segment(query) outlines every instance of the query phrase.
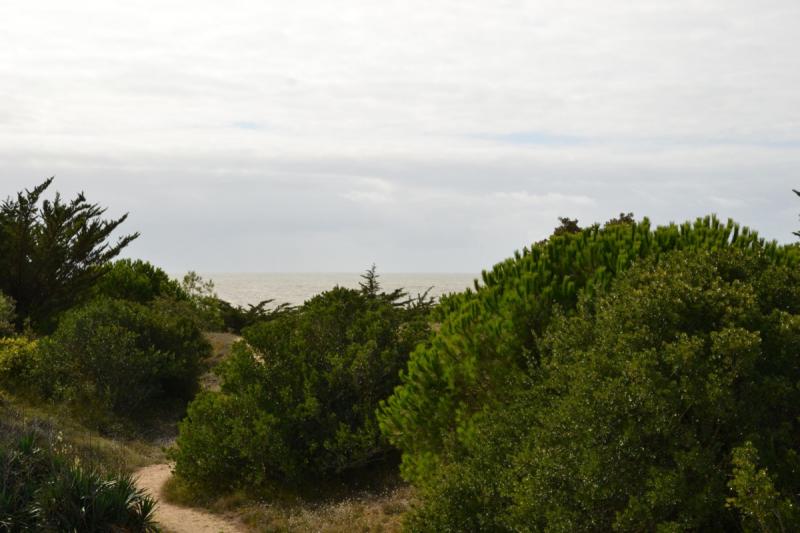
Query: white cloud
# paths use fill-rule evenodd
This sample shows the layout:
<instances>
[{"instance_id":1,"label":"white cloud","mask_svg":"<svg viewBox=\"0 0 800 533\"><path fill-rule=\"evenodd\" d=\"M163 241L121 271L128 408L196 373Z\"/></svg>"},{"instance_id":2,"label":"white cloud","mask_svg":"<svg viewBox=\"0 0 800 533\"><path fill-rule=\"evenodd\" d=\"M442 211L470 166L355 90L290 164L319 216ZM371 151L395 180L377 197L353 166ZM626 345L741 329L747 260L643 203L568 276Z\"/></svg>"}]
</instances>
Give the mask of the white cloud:
<instances>
[{"instance_id":1,"label":"white cloud","mask_svg":"<svg viewBox=\"0 0 800 533\"><path fill-rule=\"evenodd\" d=\"M385 243L408 243L386 250L388 269L477 270L551 229L555 214L603 220L625 209L663 221L728 210L768 235L789 240L796 221L790 215L800 159L800 36L796 30L800 7L796 0L678 0L672 1L517 0L482 2L407 0L195 1L73 2L10 0L0 3L0 182L4 195L53 173L61 190L85 190L140 222L145 233L133 251L160 261L206 270L313 269L293 243L331 243L328 270L359 269L373 260L348 259ZM226 260L201 254L203 238L225 227ZM234 238L260 225L259 251L244 250L250 241ZM178 259L171 254L174 240L193 246ZM326 228L339 231L334 244ZM451 246L439 256L431 250Z\"/></svg>"}]
</instances>

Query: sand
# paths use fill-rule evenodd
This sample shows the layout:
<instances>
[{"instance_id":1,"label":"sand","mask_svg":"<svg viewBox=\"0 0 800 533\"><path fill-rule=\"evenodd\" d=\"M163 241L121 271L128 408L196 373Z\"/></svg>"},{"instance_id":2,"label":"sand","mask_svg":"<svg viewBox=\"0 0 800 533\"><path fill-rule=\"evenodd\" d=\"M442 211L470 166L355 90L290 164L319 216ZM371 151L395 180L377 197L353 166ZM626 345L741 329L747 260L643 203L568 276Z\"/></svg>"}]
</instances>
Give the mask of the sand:
<instances>
[{"instance_id":1,"label":"sand","mask_svg":"<svg viewBox=\"0 0 800 533\"><path fill-rule=\"evenodd\" d=\"M158 500L158 506L156 510L156 520L165 530L176 533L224 533L245 532L242 528L218 516L200 510L173 505L165 502L161 498L161 489L171 475L170 464L156 464L142 468L135 473L137 486L150 493L150 495Z\"/></svg>"}]
</instances>

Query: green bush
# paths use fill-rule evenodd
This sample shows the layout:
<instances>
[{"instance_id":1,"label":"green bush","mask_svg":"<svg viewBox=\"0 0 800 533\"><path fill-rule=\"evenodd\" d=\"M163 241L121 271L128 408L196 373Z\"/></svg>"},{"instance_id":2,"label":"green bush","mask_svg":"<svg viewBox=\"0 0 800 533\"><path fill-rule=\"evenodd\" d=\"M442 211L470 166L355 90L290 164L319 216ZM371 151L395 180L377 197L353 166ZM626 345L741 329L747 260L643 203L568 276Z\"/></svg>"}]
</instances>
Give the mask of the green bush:
<instances>
[{"instance_id":1,"label":"green bush","mask_svg":"<svg viewBox=\"0 0 800 533\"><path fill-rule=\"evenodd\" d=\"M140 260L123 259L113 262L92 289L95 297L103 297L131 301L143 304L148 304L159 298L164 298L178 300L188 300L189 296L177 280L173 279L164 271L148 262Z\"/></svg>"},{"instance_id":2,"label":"green bush","mask_svg":"<svg viewBox=\"0 0 800 533\"><path fill-rule=\"evenodd\" d=\"M24 392L25 387L30 385L34 378L35 369L38 364L38 342L21 337L12 338L0 338L0 386L9 390L19 389Z\"/></svg>"},{"instance_id":3,"label":"green bush","mask_svg":"<svg viewBox=\"0 0 800 533\"><path fill-rule=\"evenodd\" d=\"M448 298L440 305L441 325L431 342L416 349L402 378L402 384L382 407L378 417L384 434L403 451L402 474L418 486L423 504L411 520L412 530L506 530L514 524L512 510L516 508L516 476L526 477L529 473L512 468L508 457L517 453L527 437L525 419L537 412L540 400L529 395L547 376L549 361L542 340L555 316L574 314L580 299L590 310L597 296L605 293L615 278L643 259L657 262L672 251L685 250L689 255L731 249L761 257L765 264L775 268L774 282L762 277L763 295L779 308L797 297L797 282L788 283L800 257L800 248L764 242L757 235L730 222L725 226L711 217L688 224L651 229L648 222L594 226L578 233L554 236L483 273L483 282L472 291ZM558 529L554 522L547 527Z\"/></svg>"},{"instance_id":4,"label":"green bush","mask_svg":"<svg viewBox=\"0 0 800 533\"><path fill-rule=\"evenodd\" d=\"M739 510L744 531L783 532L798 528L800 524L800 510L797 499L783 496L776 490L774 479L765 468L758 469L759 454L752 442L748 441L734 449L732 454L733 474L727 485L734 495L727 499L727 506Z\"/></svg>"},{"instance_id":5,"label":"green bush","mask_svg":"<svg viewBox=\"0 0 800 533\"><path fill-rule=\"evenodd\" d=\"M0 292L0 338L14 334L14 305L12 300Z\"/></svg>"},{"instance_id":6,"label":"green bush","mask_svg":"<svg viewBox=\"0 0 800 533\"><path fill-rule=\"evenodd\" d=\"M511 530L534 525L551 531L733 530L739 528L740 516L726 508L731 458L745 439L751 441L773 474L778 491L789 496L800 493L800 463L797 456L800 428L796 407L800 402L800 294L795 290L786 295L781 280L797 285L800 275L796 268L776 266L759 254L730 251L711 254L685 251L661 260L659 264L645 263L620 278L608 295L582 305L573 317L558 316L543 338L542 379L522 395L529 407L524 425L529 428L514 458L508 522Z\"/></svg>"},{"instance_id":7,"label":"green bush","mask_svg":"<svg viewBox=\"0 0 800 533\"><path fill-rule=\"evenodd\" d=\"M76 403L89 403L123 416L133 416L144 406L158 399L180 398L189 400L196 389L201 360L210 354L210 346L192 320L175 314L162 312L136 303L109 299L100 299L66 313L52 336L41 341L39 359L35 373L38 387L46 397Z\"/></svg>"},{"instance_id":8,"label":"green bush","mask_svg":"<svg viewBox=\"0 0 800 533\"><path fill-rule=\"evenodd\" d=\"M379 401L387 397L398 382L398 374L413 347L429 335L429 303L402 303L402 293L383 294L374 286L360 291L338 287L313 298L297 310L244 330L244 341L235 346L232 357L221 365L222 391L203 393L190 405L187 418L181 423L175 456L177 473L191 482L213 487L259 486L268 481L300 483L341 476L392 457L392 451L380 433L374 414Z\"/></svg>"},{"instance_id":9,"label":"green bush","mask_svg":"<svg viewBox=\"0 0 800 533\"><path fill-rule=\"evenodd\" d=\"M93 470L82 467L67 453L57 449L42 433L34 430L24 433L16 432L0 425L0 487L0 530L11 532L34 531L70 531L103 532L111 531L154 532L158 530L154 521L155 501L136 488L130 476L103 475Z\"/></svg>"}]
</instances>

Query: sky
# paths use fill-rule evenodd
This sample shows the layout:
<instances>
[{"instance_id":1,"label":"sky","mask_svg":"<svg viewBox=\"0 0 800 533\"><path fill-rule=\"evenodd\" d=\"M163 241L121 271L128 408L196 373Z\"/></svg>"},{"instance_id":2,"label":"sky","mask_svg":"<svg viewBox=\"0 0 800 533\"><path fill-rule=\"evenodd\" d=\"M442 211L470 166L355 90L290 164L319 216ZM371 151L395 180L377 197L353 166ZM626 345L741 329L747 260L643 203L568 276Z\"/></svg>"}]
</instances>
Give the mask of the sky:
<instances>
[{"instance_id":1,"label":"sky","mask_svg":"<svg viewBox=\"0 0 800 533\"><path fill-rule=\"evenodd\" d=\"M55 176L53 188L68 196L84 190L89 200L107 206L109 217L130 213L123 230L142 232L125 254L149 260L172 272L336 272L361 271L373 262L386 272L479 272L550 233L561 215L579 219L581 223L603 222L624 211L664 224L714 213L757 229L762 236L790 243L799 224L800 201L790 190L800 187L800 3L795 0L605 0L453 0L133 1L128 2L5 0L0 5L0 198Z\"/></svg>"}]
</instances>

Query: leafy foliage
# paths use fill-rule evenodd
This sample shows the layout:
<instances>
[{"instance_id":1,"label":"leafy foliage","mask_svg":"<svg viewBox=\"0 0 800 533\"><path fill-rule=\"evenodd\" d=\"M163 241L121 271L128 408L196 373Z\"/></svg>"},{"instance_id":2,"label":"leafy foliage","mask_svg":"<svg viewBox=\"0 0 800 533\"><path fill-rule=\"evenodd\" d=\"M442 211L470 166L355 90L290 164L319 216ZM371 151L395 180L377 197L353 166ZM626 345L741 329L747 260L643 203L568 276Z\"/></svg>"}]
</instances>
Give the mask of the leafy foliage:
<instances>
[{"instance_id":1,"label":"leafy foliage","mask_svg":"<svg viewBox=\"0 0 800 533\"><path fill-rule=\"evenodd\" d=\"M38 361L38 341L29 340L23 337L13 337L11 338L0 338L0 386L8 390L13 390L30 386Z\"/></svg>"},{"instance_id":2,"label":"leafy foliage","mask_svg":"<svg viewBox=\"0 0 800 533\"><path fill-rule=\"evenodd\" d=\"M525 435L518 420L536 405L525 393L541 380L549 354L543 351L542 337L556 315L573 313L580 298L590 309L596 296L605 292L615 277L629 269L636 260L647 259L657 262L672 250L685 250L691 254L712 250L734 249L761 256L771 266L797 265L799 250L761 241L757 235L730 222L725 226L712 217L679 226L673 225L652 230L648 222L594 226L576 234L554 236L483 273L483 285L476 283L476 290L446 299L441 305L442 325L431 342L418 348L412 355L401 385L382 407L378 418L385 435L403 451L402 474L419 486L426 504L417 515L419 528L438 520L440 530L478 527L483 530L504 529L509 525L508 513L513 504L513 479L506 455L514 452Z\"/></svg>"},{"instance_id":3,"label":"leafy foliage","mask_svg":"<svg viewBox=\"0 0 800 533\"><path fill-rule=\"evenodd\" d=\"M0 338L14 333L14 302L0 291Z\"/></svg>"},{"instance_id":4,"label":"leafy foliage","mask_svg":"<svg viewBox=\"0 0 800 533\"><path fill-rule=\"evenodd\" d=\"M577 219L572 219L565 217L559 217L560 224L554 230L552 236L556 237L564 235L579 233L582 228L580 227Z\"/></svg>"},{"instance_id":5,"label":"leafy foliage","mask_svg":"<svg viewBox=\"0 0 800 533\"><path fill-rule=\"evenodd\" d=\"M632 212L627 213L621 212L618 216L607 221L604 225L605 227L620 224L628 224L635 223L635 219Z\"/></svg>"},{"instance_id":6,"label":"leafy foliage","mask_svg":"<svg viewBox=\"0 0 800 533\"><path fill-rule=\"evenodd\" d=\"M81 301L95 282L103 275L105 264L119 254L138 234L123 236L113 245L107 240L128 215L109 220L103 219L105 209L87 202L83 194L70 201L63 201L58 193L53 200L39 201L54 179L50 178L40 185L6 200L0 206L0 289L16 302L18 327L27 319L39 330L48 330L54 325L56 315Z\"/></svg>"},{"instance_id":7,"label":"leafy foliage","mask_svg":"<svg viewBox=\"0 0 800 533\"><path fill-rule=\"evenodd\" d=\"M209 354L210 346L191 319L122 300L99 299L65 314L53 336L41 341L40 356L35 373L38 388L49 398L97 405L120 415L131 416L148 403L160 398L178 398L189 399L195 390L202 358Z\"/></svg>"},{"instance_id":8,"label":"leafy foliage","mask_svg":"<svg viewBox=\"0 0 800 533\"><path fill-rule=\"evenodd\" d=\"M244 330L244 341L236 345L231 358L221 365L222 391L201 393L189 408L188 417L182 422L174 456L178 474L196 484L220 487L261 485L269 481L299 483L343 475L391 457L391 449L381 436L374 416L379 400L386 398L398 381L398 374L413 347L429 335L429 302L411 304L399 293L384 294L374 285L368 290L354 290L337 287L313 298L298 309Z\"/></svg>"},{"instance_id":9,"label":"leafy foliage","mask_svg":"<svg viewBox=\"0 0 800 533\"><path fill-rule=\"evenodd\" d=\"M727 499L727 506L740 510L745 531L785 532L800 525L800 518L797 503L786 497L782 497L775 488L774 481L765 468L758 469L758 452L752 442L748 441L732 451L733 475L728 485L734 495Z\"/></svg>"},{"instance_id":10,"label":"leafy foliage","mask_svg":"<svg viewBox=\"0 0 800 533\"><path fill-rule=\"evenodd\" d=\"M188 300L189 296L181 285L161 269L148 262L140 260L123 259L115 261L93 287L93 295L115 299L126 300L143 304L152 303L155 299L164 298L178 300Z\"/></svg>"},{"instance_id":11,"label":"leafy foliage","mask_svg":"<svg viewBox=\"0 0 800 533\"><path fill-rule=\"evenodd\" d=\"M800 399L797 383L800 379L800 290L783 294L783 281L800 282L797 268L777 267L760 255L730 250L721 252L684 252L664 258L657 264L648 261L621 277L608 295L582 305L573 317L557 316L542 340L543 355L538 378L518 399L529 406L523 425L529 429L513 459L513 478L508 523L511 530L533 523L544 529L562 531L612 530L732 530L738 528L739 517L725 508L729 471L719 466L729 464L732 451L745 437L753 442L777 477L778 486L789 495L799 493L800 467L797 456L800 428L794 407Z\"/></svg>"}]
</instances>

